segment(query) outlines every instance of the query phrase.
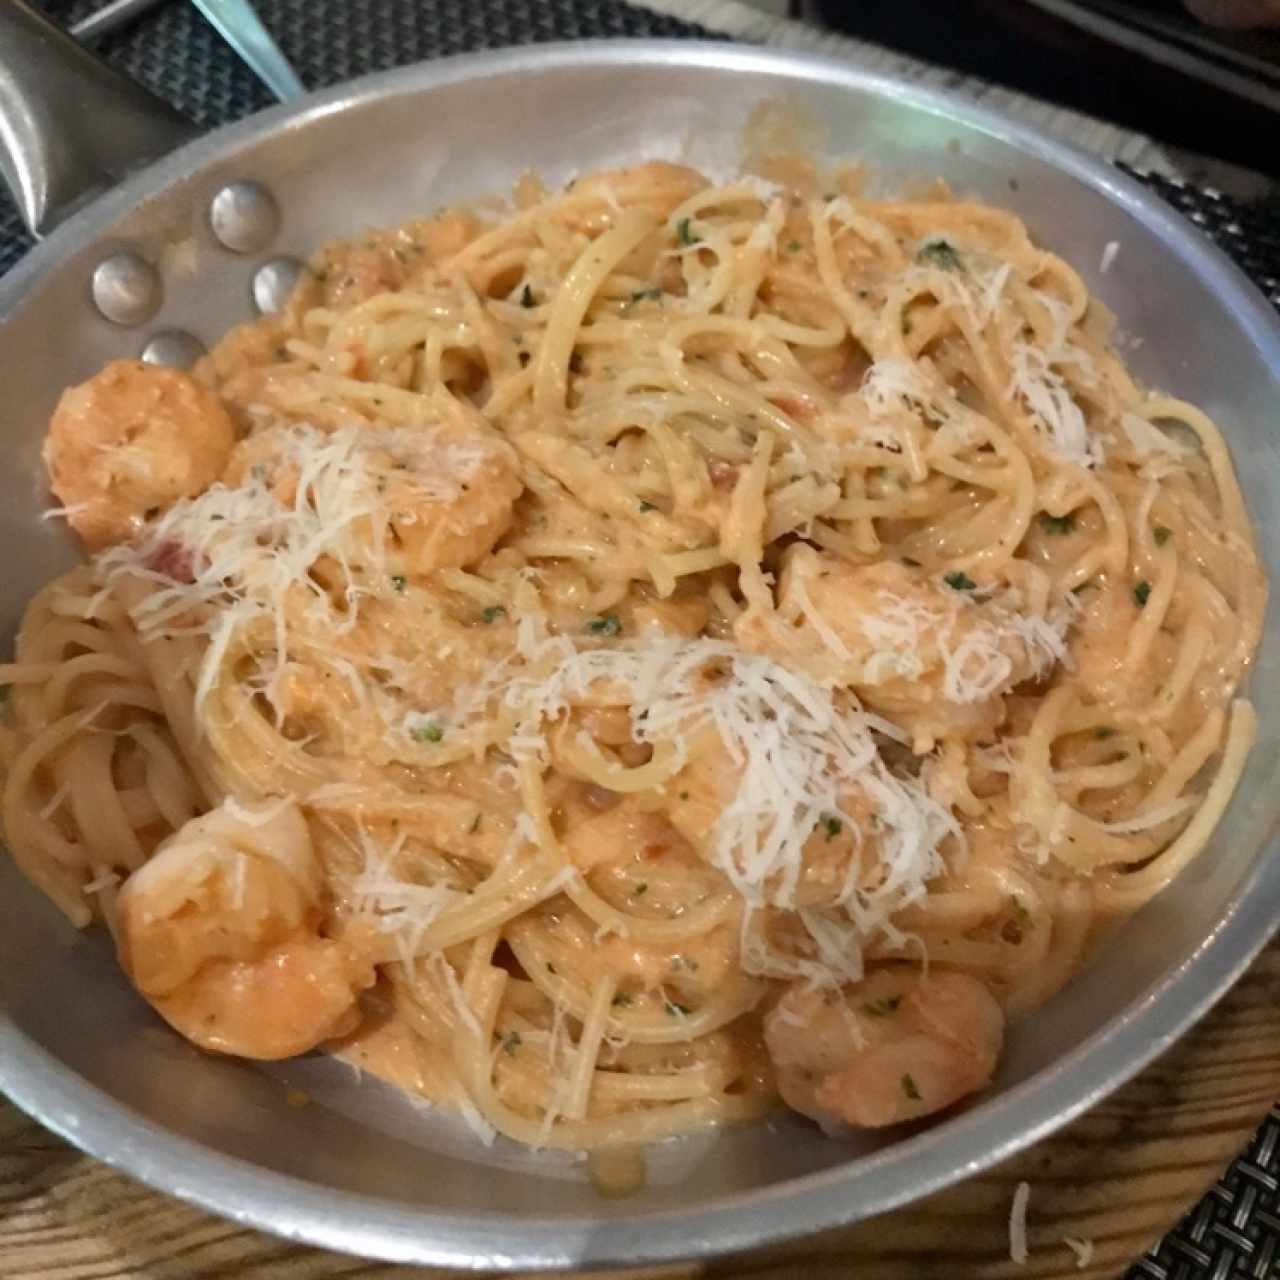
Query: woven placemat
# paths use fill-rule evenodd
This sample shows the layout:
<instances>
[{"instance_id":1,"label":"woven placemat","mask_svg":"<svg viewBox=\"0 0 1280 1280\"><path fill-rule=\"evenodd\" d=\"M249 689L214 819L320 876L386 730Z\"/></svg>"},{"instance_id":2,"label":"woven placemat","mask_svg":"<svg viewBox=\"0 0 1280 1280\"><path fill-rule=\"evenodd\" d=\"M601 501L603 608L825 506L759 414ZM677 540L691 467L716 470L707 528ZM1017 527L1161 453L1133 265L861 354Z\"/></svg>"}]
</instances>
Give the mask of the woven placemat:
<instances>
[{"instance_id":1,"label":"woven placemat","mask_svg":"<svg viewBox=\"0 0 1280 1280\"><path fill-rule=\"evenodd\" d=\"M711 34L697 25L610 0L358 0L257 0L257 10L308 88L321 88L370 71L476 50L567 39L617 37L696 37ZM1250 1146L1192 1212L1128 1273L1126 1280L1276 1280L1280 1275L1280 1106L1272 1111ZM99 47L108 61L175 104L201 126L211 127L247 115L272 103L271 96L189 4L167 4ZM1157 175L1136 175L1214 238L1280 310L1280 203L1246 205L1215 191L1195 188ZM31 244L8 197L0 194L0 274L12 266ZM42 7L59 21L68 24L100 6L103 0L46 0Z\"/></svg>"}]
</instances>

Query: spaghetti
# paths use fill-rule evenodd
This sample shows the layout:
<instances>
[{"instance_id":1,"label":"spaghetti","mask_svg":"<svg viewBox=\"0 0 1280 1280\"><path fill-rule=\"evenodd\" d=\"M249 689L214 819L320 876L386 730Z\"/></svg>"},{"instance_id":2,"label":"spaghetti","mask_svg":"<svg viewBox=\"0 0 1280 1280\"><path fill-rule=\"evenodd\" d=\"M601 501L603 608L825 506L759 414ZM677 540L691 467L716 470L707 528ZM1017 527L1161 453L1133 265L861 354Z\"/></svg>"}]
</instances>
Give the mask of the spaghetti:
<instances>
[{"instance_id":1,"label":"spaghetti","mask_svg":"<svg viewBox=\"0 0 1280 1280\"><path fill-rule=\"evenodd\" d=\"M1234 693L1257 647L1266 590L1237 482L1220 433L1199 409L1133 383L1081 278L1003 210L951 198L868 200L855 179L791 162L723 186L664 162L590 177L556 193L524 178L511 206L455 210L320 251L286 312L232 332L191 376L120 362L62 398L45 449L62 512L95 554L30 603L10 665L3 824L14 858L77 926L105 920L132 981L170 1023L206 1049L273 1058L326 1045L521 1142L576 1150L624 1146L763 1111L777 1094L829 1126L889 1124L938 1111L988 1082L1008 1016L1026 1014L1069 979L1104 926L1157 894L1204 847L1241 774L1254 714Z\"/></svg>"}]
</instances>

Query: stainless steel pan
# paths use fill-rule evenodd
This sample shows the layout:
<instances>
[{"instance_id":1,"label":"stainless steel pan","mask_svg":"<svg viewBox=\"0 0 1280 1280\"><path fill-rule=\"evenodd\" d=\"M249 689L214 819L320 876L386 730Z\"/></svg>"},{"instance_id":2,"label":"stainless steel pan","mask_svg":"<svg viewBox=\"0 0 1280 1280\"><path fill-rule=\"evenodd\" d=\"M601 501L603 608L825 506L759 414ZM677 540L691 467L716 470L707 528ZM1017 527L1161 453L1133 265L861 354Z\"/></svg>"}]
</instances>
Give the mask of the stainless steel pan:
<instances>
[{"instance_id":1,"label":"stainless steel pan","mask_svg":"<svg viewBox=\"0 0 1280 1280\"><path fill-rule=\"evenodd\" d=\"M1142 377L1201 402L1227 427L1272 572L1280 565L1280 465L1274 429L1280 405L1280 331L1258 293L1197 231L1113 169L988 112L830 61L707 43L619 43L548 46L464 58L373 76L191 141L77 209L0 286L0 428L8 462L0 478L0 621L8 638L29 595L76 555L62 531L38 518L47 500L38 449L56 394L112 357L136 355L164 328L208 342L251 313L255 279L265 262L459 198L503 188L529 165L556 181L597 166L665 154L724 171L734 165L742 122L760 100L788 99L824 123L828 149L872 159L885 182L931 174L1019 211L1044 241L1077 263L1127 331L1144 339L1131 358ZM741 1249L883 1212L1004 1158L1099 1100L1172 1042L1230 985L1278 924L1280 861L1269 843L1280 808L1276 777L1280 702L1274 610L1253 684L1263 731L1240 792L1208 852L1039 1015L1013 1031L997 1085L980 1105L928 1131L893 1142L840 1145L792 1117L669 1146L652 1156L649 1188L625 1202L600 1200L575 1166L501 1145L484 1149L446 1115L421 1112L327 1059L309 1059L270 1071L194 1053L161 1027L119 976L102 936L78 936L5 863L0 869L0 1088L68 1140L154 1185L248 1224L334 1248L391 1259L481 1268L632 1264ZM31 44L30 16L0 1L0 135L31 159L39 96L11 59L19 24ZM211 230L210 205L220 190L243 179L263 184L280 211L241 231L252 252L228 251ZM126 157L116 143L43 154L61 175L60 201L116 175ZM116 283L144 323L111 324L94 306L94 271L123 249L151 265ZM116 84L115 101L152 155L181 129ZM101 78L79 82L75 125L99 120ZM284 1106L282 1081L308 1088L317 1103L299 1111ZM1120 247L1108 274L1095 269L1109 241ZM59 207L48 184L43 217L56 222ZM158 282L162 293L150 315L145 288Z\"/></svg>"}]
</instances>

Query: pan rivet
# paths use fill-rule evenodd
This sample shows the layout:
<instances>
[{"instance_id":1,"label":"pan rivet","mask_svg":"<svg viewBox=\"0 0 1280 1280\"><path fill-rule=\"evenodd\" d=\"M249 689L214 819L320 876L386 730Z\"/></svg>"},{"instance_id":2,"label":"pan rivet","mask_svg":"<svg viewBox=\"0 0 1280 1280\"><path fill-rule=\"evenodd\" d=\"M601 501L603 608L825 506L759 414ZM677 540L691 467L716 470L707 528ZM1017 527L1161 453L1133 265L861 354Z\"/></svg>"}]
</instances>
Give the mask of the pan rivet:
<instances>
[{"instance_id":1,"label":"pan rivet","mask_svg":"<svg viewBox=\"0 0 1280 1280\"><path fill-rule=\"evenodd\" d=\"M266 262L254 275L252 285L253 298L258 311L268 315L283 310L303 271L303 265L298 259L291 257L280 257Z\"/></svg>"},{"instance_id":2,"label":"pan rivet","mask_svg":"<svg viewBox=\"0 0 1280 1280\"><path fill-rule=\"evenodd\" d=\"M210 205L210 224L215 237L227 248L238 253L258 252L267 246L277 233L280 223L279 207L270 192L257 181L244 180L228 184L216 193Z\"/></svg>"},{"instance_id":3,"label":"pan rivet","mask_svg":"<svg viewBox=\"0 0 1280 1280\"><path fill-rule=\"evenodd\" d=\"M150 263L133 251L120 251L103 260L93 271L91 286L92 298L100 313L110 322L124 326L135 326L144 322L156 313L162 302L162 287L159 274Z\"/></svg>"},{"instance_id":4,"label":"pan rivet","mask_svg":"<svg viewBox=\"0 0 1280 1280\"><path fill-rule=\"evenodd\" d=\"M188 369L207 352L204 344L192 334L179 329L166 329L154 334L141 351L141 358L145 363Z\"/></svg>"}]
</instances>

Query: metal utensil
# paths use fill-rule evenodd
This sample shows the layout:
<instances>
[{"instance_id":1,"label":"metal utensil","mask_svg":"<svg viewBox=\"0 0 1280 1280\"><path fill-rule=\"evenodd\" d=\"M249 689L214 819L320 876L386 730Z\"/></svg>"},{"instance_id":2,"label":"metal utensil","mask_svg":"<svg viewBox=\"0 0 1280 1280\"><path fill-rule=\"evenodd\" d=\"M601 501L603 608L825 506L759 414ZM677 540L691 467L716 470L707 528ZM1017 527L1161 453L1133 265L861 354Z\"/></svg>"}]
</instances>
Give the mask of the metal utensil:
<instances>
[{"instance_id":1,"label":"metal utensil","mask_svg":"<svg viewBox=\"0 0 1280 1280\"><path fill-rule=\"evenodd\" d=\"M1190 225L1114 169L987 110L836 62L754 47L622 41L534 47L442 61L376 75L255 116L193 142L79 210L0 283L0 367L5 377L0 510L0 632L8 636L34 590L77 559L65 532L40 519L45 500L39 445L59 389L181 330L206 344L250 314L253 285L267 267L294 262L320 242L506 187L529 167L557 185L576 172L660 155L722 170L753 107L782 99L824 125L832 154L864 156L887 186L939 175L955 188L1014 208L1049 246L1077 264L1123 330L1146 339L1129 357L1139 377L1205 404L1226 426L1271 573L1280 572L1280 446L1273 425L1280 396L1280 326L1252 285ZM1101 950L1092 965L1033 1018L1012 1028L997 1084L976 1106L919 1135L834 1143L792 1115L651 1149L648 1186L628 1200L601 1200L576 1164L499 1142L487 1148L448 1112L418 1112L400 1096L321 1056L263 1068L197 1053L166 1031L119 974L104 935L80 936L0 858L0 1088L75 1144L149 1182L243 1222L337 1249L406 1262L509 1270L636 1265L743 1249L881 1213L999 1161L1092 1105L1170 1045L1238 976L1278 924L1280 857L1272 836L1280 815L1280 625L1272 608L1252 689L1263 731L1240 790L1207 852ZM154 318L129 329L93 310L88 286L98 266L126 247L156 266L164 294ZM223 247L209 220L214 197L242 179L268 187L281 215L269 243L249 253ZM8 122L31 87L14 67L0 102L0 143L25 143ZM8 55L14 8L0 2L0 59ZM314 1102L302 1111L284 1105L285 1085L305 1089ZM1120 248L1105 276L1096 265L1110 241ZM79 125L96 127L86 101Z\"/></svg>"},{"instance_id":2,"label":"metal utensil","mask_svg":"<svg viewBox=\"0 0 1280 1280\"><path fill-rule=\"evenodd\" d=\"M288 101L304 94L306 89L261 21L249 0L191 0L195 6L251 69L257 74L280 101Z\"/></svg>"},{"instance_id":3,"label":"metal utensil","mask_svg":"<svg viewBox=\"0 0 1280 1280\"><path fill-rule=\"evenodd\" d=\"M112 0L108 4L72 25L68 30L73 37L84 43L90 43L103 38L142 16L164 0Z\"/></svg>"}]
</instances>

